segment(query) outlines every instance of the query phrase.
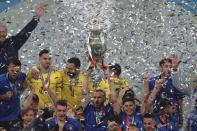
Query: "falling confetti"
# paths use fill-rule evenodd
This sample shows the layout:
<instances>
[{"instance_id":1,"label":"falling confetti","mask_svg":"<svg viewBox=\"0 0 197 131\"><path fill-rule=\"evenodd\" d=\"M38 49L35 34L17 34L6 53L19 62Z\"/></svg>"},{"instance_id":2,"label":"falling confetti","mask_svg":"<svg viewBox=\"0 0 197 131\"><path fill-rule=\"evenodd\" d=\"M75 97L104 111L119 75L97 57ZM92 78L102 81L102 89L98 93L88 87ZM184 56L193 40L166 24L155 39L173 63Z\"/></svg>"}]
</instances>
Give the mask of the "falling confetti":
<instances>
[{"instance_id":1,"label":"falling confetti","mask_svg":"<svg viewBox=\"0 0 197 131\"><path fill-rule=\"evenodd\" d=\"M43 18L41 18L38 26L24 46L20 49L20 58L23 64L23 71L26 71L33 66L37 64L38 58L38 54L41 49L47 48L51 50L53 57L53 65L59 68L63 68L67 65L64 61L73 56L76 56L80 58L82 63L82 69L85 69L87 65L87 51L86 42L88 35L89 27L94 24L102 24L107 35L107 46L110 51L110 57L106 57L105 63L113 62L120 63L122 67L122 77L128 79L130 84L132 84L137 95L141 95L142 83L139 75L145 72L152 76L155 74L159 74L159 68L158 63L163 57L167 57L176 52L180 57L182 61L181 68L183 71L183 78L187 78L186 83L191 82L191 72L197 72L197 68L196 64L197 60L197 24L196 16L173 3L169 3L164 0L157 1L149 0L104 0L44 0L41 2L48 4L48 8ZM27 22L31 20L35 6L41 1L37 0L32 1L24 1L16 6L4 12L0 13L0 20L8 26L9 35L13 35L23 28ZM93 72L94 83L97 83L104 77L102 72L98 69Z\"/></svg>"}]
</instances>

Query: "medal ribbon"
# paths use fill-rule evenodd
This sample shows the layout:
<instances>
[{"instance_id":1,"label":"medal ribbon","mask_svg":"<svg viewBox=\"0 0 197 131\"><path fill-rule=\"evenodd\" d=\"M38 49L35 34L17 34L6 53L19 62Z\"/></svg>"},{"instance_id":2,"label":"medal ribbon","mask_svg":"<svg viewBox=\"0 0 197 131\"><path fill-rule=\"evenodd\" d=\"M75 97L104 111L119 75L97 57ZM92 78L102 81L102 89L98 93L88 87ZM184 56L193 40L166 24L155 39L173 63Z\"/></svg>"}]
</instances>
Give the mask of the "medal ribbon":
<instances>
[{"instance_id":1,"label":"medal ribbon","mask_svg":"<svg viewBox=\"0 0 197 131\"><path fill-rule=\"evenodd\" d=\"M100 120L104 117L102 116L105 116L105 113L103 105L99 110L100 111L95 111L96 117L96 123L99 124L103 121Z\"/></svg>"},{"instance_id":2,"label":"medal ribbon","mask_svg":"<svg viewBox=\"0 0 197 131\"><path fill-rule=\"evenodd\" d=\"M40 77L42 84L42 89L46 83L50 80L51 72L49 69L47 77L44 81L43 73L39 68L40 73Z\"/></svg>"},{"instance_id":3,"label":"medal ribbon","mask_svg":"<svg viewBox=\"0 0 197 131\"><path fill-rule=\"evenodd\" d=\"M73 79L69 78L69 88L71 92L71 96L74 96L74 92L73 83ZM77 86L79 82L79 76L75 79L74 80L74 86ZM79 73L79 75L80 75L80 74Z\"/></svg>"},{"instance_id":4,"label":"medal ribbon","mask_svg":"<svg viewBox=\"0 0 197 131\"><path fill-rule=\"evenodd\" d=\"M129 126L130 124L134 124L134 117L130 118L130 116L126 115L126 126Z\"/></svg>"},{"instance_id":5,"label":"medal ribbon","mask_svg":"<svg viewBox=\"0 0 197 131\"><path fill-rule=\"evenodd\" d=\"M17 79L13 84L9 79L8 74L7 72L6 78L7 77L8 82L9 81L10 88L11 86L13 93L13 95L16 95L17 91L16 87L18 87L16 86L20 87L20 81L19 81L17 77Z\"/></svg>"}]
</instances>

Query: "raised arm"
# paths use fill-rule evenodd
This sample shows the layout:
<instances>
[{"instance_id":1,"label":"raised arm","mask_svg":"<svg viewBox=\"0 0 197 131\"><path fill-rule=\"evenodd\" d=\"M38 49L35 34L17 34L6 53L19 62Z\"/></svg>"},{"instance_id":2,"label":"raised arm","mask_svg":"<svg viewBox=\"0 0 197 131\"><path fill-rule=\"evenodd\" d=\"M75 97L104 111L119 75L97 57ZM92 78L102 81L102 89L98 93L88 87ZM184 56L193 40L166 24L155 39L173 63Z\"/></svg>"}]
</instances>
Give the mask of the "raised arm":
<instances>
[{"instance_id":1,"label":"raised arm","mask_svg":"<svg viewBox=\"0 0 197 131\"><path fill-rule=\"evenodd\" d=\"M23 102L22 105L22 109L25 110L30 107L31 107L32 101L31 103L33 96L33 92L30 92L30 93L27 97Z\"/></svg>"},{"instance_id":2,"label":"raised arm","mask_svg":"<svg viewBox=\"0 0 197 131\"><path fill-rule=\"evenodd\" d=\"M116 112L118 115L120 113L120 109L121 103L119 103L117 96L117 94L115 90L115 82L113 76L111 76L111 74L109 72L109 66L106 66L106 73L107 71L106 76L109 84L110 92L109 101L111 104L113 108L114 112Z\"/></svg>"},{"instance_id":3,"label":"raised arm","mask_svg":"<svg viewBox=\"0 0 197 131\"><path fill-rule=\"evenodd\" d=\"M162 86L162 83L165 81L162 79L157 80L155 81L155 85L152 91L148 94L147 95L142 103L141 108L141 113L143 114L147 113L152 112L153 108L154 101L158 92L161 90Z\"/></svg>"},{"instance_id":4,"label":"raised arm","mask_svg":"<svg viewBox=\"0 0 197 131\"><path fill-rule=\"evenodd\" d=\"M149 86L149 78L147 74L143 73L141 76L141 80L143 81L144 93L144 97L142 102L141 103L141 113L144 114L149 112L150 110L149 111L150 107L149 109L150 105L147 104L147 101L150 95Z\"/></svg>"},{"instance_id":5,"label":"raised arm","mask_svg":"<svg viewBox=\"0 0 197 131\"><path fill-rule=\"evenodd\" d=\"M180 77L181 75L181 71L179 70L178 69L180 62L180 61L177 55L173 55L171 58L172 64L172 72L171 74L172 82L175 88L181 92L186 95L190 95L193 89L192 87L189 87L183 84L183 82Z\"/></svg>"},{"instance_id":6,"label":"raised arm","mask_svg":"<svg viewBox=\"0 0 197 131\"><path fill-rule=\"evenodd\" d=\"M36 27L38 23L41 16L43 16L47 6L46 4L41 4L37 6L35 11L35 15L31 21L15 36L12 38L16 39L16 41L14 45L17 49L20 49L24 44L30 36L32 32Z\"/></svg>"},{"instance_id":7,"label":"raised arm","mask_svg":"<svg viewBox=\"0 0 197 131\"><path fill-rule=\"evenodd\" d=\"M175 88L182 93L189 96L191 93L193 89L192 87L188 87L187 85L184 85L180 77L181 75L181 71L176 71L178 72L173 72L171 78L172 78L172 82Z\"/></svg>"},{"instance_id":8,"label":"raised arm","mask_svg":"<svg viewBox=\"0 0 197 131\"><path fill-rule=\"evenodd\" d=\"M164 79L160 79L155 81L155 85L153 90L148 98L147 103L148 104L153 104L154 101L158 92L161 90L163 82L164 82Z\"/></svg>"},{"instance_id":9,"label":"raised arm","mask_svg":"<svg viewBox=\"0 0 197 131\"><path fill-rule=\"evenodd\" d=\"M82 98L81 105L84 110L88 104L89 102L90 104L91 98L89 92L87 90L88 85L89 77L92 71L92 68L89 68L85 73L84 77L85 75L85 77L82 88L81 91L82 89L83 100Z\"/></svg>"},{"instance_id":10,"label":"raised arm","mask_svg":"<svg viewBox=\"0 0 197 131\"><path fill-rule=\"evenodd\" d=\"M147 74L142 74L141 79L143 80L144 92L144 96L147 96L149 93L149 81L148 83L149 79L149 78Z\"/></svg>"}]
</instances>

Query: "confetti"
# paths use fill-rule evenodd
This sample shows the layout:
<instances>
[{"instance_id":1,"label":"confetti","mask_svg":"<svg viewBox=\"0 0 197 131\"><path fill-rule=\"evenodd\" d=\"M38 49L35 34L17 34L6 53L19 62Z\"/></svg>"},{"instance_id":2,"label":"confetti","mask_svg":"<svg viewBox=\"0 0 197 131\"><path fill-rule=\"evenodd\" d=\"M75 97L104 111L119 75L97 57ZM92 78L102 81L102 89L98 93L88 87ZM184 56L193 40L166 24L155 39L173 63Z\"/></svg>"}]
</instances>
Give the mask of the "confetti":
<instances>
[{"instance_id":1,"label":"confetti","mask_svg":"<svg viewBox=\"0 0 197 131\"><path fill-rule=\"evenodd\" d=\"M107 34L107 47L110 52L110 57L106 57L105 63L120 63L122 68L122 76L130 81L128 82L133 85L135 92L141 94L142 82L139 75L145 72L151 76L155 74L159 74L159 69L158 62L164 57L168 57L175 52L179 55L182 61L181 68L184 71L183 78L187 78L186 82L191 82L191 72L197 72L197 68L196 64L197 60L197 29L196 16L185 10L180 6L176 5L173 3L168 3L164 0L158 1L140 0L142 1L134 0L81 0L43 0L42 3L48 4L47 10L44 16L42 17L38 26L24 46L20 49L20 58L23 64L23 71L26 71L37 64L38 58L38 54L40 50L46 48L50 49L53 57L53 65L58 68L63 68L67 65L64 61L73 56L76 56L80 58L82 63L82 69L87 68L87 51L86 42L90 26L94 24L99 24L103 25L104 32ZM12 8L7 11L0 13L0 20L8 26L9 35L13 35L23 28L27 22L31 20L35 6L41 1L35 0L33 1L25 1ZM98 69L93 72L93 77L96 84L104 77L103 73ZM188 102L184 105L188 106Z\"/></svg>"}]
</instances>

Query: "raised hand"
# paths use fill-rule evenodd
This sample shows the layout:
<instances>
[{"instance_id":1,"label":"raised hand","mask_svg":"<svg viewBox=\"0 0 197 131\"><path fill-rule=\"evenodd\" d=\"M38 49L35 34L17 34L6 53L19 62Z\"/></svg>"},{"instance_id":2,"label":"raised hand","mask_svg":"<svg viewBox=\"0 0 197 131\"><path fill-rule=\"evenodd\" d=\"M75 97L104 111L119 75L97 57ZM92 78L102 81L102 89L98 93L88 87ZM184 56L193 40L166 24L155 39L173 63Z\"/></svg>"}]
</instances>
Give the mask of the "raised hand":
<instances>
[{"instance_id":1,"label":"raised hand","mask_svg":"<svg viewBox=\"0 0 197 131\"><path fill-rule=\"evenodd\" d=\"M155 87L158 93L160 90L161 90L163 82L166 80L163 79L158 79L160 80L156 80L155 83Z\"/></svg>"},{"instance_id":2,"label":"raised hand","mask_svg":"<svg viewBox=\"0 0 197 131\"><path fill-rule=\"evenodd\" d=\"M39 79L39 70L35 67L34 66L31 70L31 74L34 79L37 80Z\"/></svg>"},{"instance_id":3,"label":"raised hand","mask_svg":"<svg viewBox=\"0 0 197 131\"><path fill-rule=\"evenodd\" d=\"M33 86L32 88L31 80L26 77L25 82L25 83L27 87L31 92L32 93L34 93Z\"/></svg>"},{"instance_id":4,"label":"raised hand","mask_svg":"<svg viewBox=\"0 0 197 131\"><path fill-rule=\"evenodd\" d=\"M93 70L93 66L91 66L88 68L89 69L85 71L84 75L89 77Z\"/></svg>"},{"instance_id":5,"label":"raised hand","mask_svg":"<svg viewBox=\"0 0 197 131\"><path fill-rule=\"evenodd\" d=\"M49 5L46 4L39 4L36 8L35 12L38 17L39 17L43 16L47 6Z\"/></svg>"},{"instance_id":6,"label":"raised hand","mask_svg":"<svg viewBox=\"0 0 197 131\"><path fill-rule=\"evenodd\" d=\"M50 81L48 79L47 83L44 84L43 87L44 90L47 91L49 90Z\"/></svg>"},{"instance_id":7,"label":"raised hand","mask_svg":"<svg viewBox=\"0 0 197 131\"><path fill-rule=\"evenodd\" d=\"M107 64L103 65L103 70L106 77L107 78L111 77L111 76L115 74L110 74L109 67L109 65L105 65Z\"/></svg>"},{"instance_id":8,"label":"raised hand","mask_svg":"<svg viewBox=\"0 0 197 131\"><path fill-rule=\"evenodd\" d=\"M145 73L144 72L141 76L141 79L145 82L147 82L149 80L149 76Z\"/></svg>"},{"instance_id":9,"label":"raised hand","mask_svg":"<svg viewBox=\"0 0 197 131\"><path fill-rule=\"evenodd\" d=\"M149 82L149 76L145 73L144 72L141 76L141 80L143 80L144 86L144 92L145 96L149 94L149 85L148 80Z\"/></svg>"},{"instance_id":10,"label":"raised hand","mask_svg":"<svg viewBox=\"0 0 197 131\"><path fill-rule=\"evenodd\" d=\"M44 112L43 110L38 110L38 113L36 113L40 116L41 116L45 113Z\"/></svg>"},{"instance_id":11,"label":"raised hand","mask_svg":"<svg viewBox=\"0 0 197 131\"><path fill-rule=\"evenodd\" d=\"M181 61L179 59L177 54L173 54L171 58L170 57L172 64L172 69L176 71Z\"/></svg>"},{"instance_id":12,"label":"raised hand","mask_svg":"<svg viewBox=\"0 0 197 131\"><path fill-rule=\"evenodd\" d=\"M108 122L108 128L113 130L114 129L118 129L118 125L115 121L112 121Z\"/></svg>"}]
</instances>

